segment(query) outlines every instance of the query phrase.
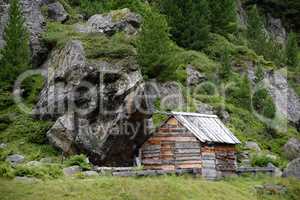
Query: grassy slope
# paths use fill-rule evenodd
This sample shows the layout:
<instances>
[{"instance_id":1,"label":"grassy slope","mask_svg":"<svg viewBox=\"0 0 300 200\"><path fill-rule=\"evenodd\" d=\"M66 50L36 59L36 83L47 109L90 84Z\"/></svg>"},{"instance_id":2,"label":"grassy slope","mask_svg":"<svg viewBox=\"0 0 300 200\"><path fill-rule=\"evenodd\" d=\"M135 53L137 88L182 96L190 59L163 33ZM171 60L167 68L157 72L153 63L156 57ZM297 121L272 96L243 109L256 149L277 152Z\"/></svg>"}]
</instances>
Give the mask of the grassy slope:
<instances>
[{"instance_id":1,"label":"grassy slope","mask_svg":"<svg viewBox=\"0 0 300 200\"><path fill-rule=\"evenodd\" d=\"M44 182L30 183L25 183L4 179L0 179L0 199L6 200L20 200L18 199L26 200L45 199L43 200L53 199L60 200L62 199L67 200L88 199L92 200L111 199L128 199L132 200L137 199L141 200L154 199L166 199L170 200L185 199L194 199L219 200L223 199L240 200L269 199L291 199L291 196L277 195L268 195L258 196L254 190L255 185L261 184L271 178L235 178L231 180L215 182L210 182L197 178L186 177L164 176L165 177L143 178L131 178L109 177L102 177L91 179L68 179L48 180Z\"/></svg>"}]
</instances>

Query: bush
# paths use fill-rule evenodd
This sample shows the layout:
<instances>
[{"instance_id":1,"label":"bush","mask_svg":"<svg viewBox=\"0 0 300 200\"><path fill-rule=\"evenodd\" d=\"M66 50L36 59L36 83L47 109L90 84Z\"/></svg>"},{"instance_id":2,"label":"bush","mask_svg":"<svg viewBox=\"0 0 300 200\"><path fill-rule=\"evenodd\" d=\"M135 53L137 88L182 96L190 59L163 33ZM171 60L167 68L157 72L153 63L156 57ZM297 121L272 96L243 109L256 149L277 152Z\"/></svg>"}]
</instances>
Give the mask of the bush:
<instances>
[{"instance_id":1,"label":"bush","mask_svg":"<svg viewBox=\"0 0 300 200\"><path fill-rule=\"evenodd\" d=\"M69 160L66 161L66 165L68 166L72 166L76 165L80 166L83 170L87 170L91 169L91 167L89 163L88 162L87 163L88 159L85 155L81 154L79 155L75 155L70 157Z\"/></svg>"},{"instance_id":2,"label":"bush","mask_svg":"<svg viewBox=\"0 0 300 200\"><path fill-rule=\"evenodd\" d=\"M58 165L54 165L52 164L50 165L33 166L19 165L17 166L14 174L16 175L14 176L23 176L34 177L43 179L54 178L58 178L62 176L63 175L61 167Z\"/></svg>"},{"instance_id":3,"label":"bush","mask_svg":"<svg viewBox=\"0 0 300 200\"><path fill-rule=\"evenodd\" d=\"M260 89L254 93L252 100L253 107L255 111L270 119L274 118L276 113L276 108L274 104L271 96L269 95L267 90L265 89Z\"/></svg>"},{"instance_id":4,"label":"bush","mask_svg":"<svg viewBox=\"0 0 300 200\"><path fill-rule=\"evenodd\" d=\"M268 156L264 155L254 155L251 159L251 164L253 167L256 166L261 167L265 167L270 163L271 163L276 166L279 166L279 161L272 158Z\"/></svg>"},{"instance_id":5,"label":"bush","mask_svg":"<svg viewBox=\"0 0 300 200\"><path fill-rule=\"evenodd\" d=\"M0 90L0 110L4 110L8 108L10 106L14 104L14 101L12 96L11 93Z\"/></svg>"},{"instance_id":6,"label":"bush","mask_svg":"<svg viewBox=\"0 0 300 200\"><path fill-rule=\"evenodd\" d=\"M5 162L1 163L0 164L0 177L4 177L13 178L14 176L13 170L9 164Z\"/></svg>"}]
</instances>

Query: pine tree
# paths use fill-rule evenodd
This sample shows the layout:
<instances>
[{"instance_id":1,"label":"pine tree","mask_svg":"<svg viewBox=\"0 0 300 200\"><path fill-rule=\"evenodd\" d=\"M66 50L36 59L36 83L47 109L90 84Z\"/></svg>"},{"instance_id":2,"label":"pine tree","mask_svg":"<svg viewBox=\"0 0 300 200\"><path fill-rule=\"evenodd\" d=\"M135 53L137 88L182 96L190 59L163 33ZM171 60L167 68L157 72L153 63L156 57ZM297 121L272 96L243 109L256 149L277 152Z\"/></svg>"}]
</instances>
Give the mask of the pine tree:
<instances>
[{"instance_id":1,"label":"pine tree","mask_svg":"<svg viewBox=\"0 0 300 200\"><path fill-rule=\"evenodd\" d=\"M286 48L286 53L287 65L293 68L296 68L299 64L298 53L299 49L297 39L297 35L295 33L291 32L288 37L288 40Z\"/></svg>"},{"instance_id":2,"label":"pine tree","mask_svg":"<svg viewBox=\"0 0 300 200\"><path fill-rule=\"evenodd\" d=\"M227 33L232 33L236 31L237 27L237 20L236 5L236 1L234 0L209 0L210 9L211 17L210 15L210 20L213 32L224 35Z\"/></svg>"},{"instance_id":3,"label":"pine tree","mask_svg":"<svg viewBox=\"0 0 300 200\"><path fill-rule=\"evenodd\" d=\"M261 64L259 64L256 66L255 75L255 82L257 83L261 82L264 78L264 72L262 68Z\"/></svg>"},{"instance_id":4,"label":"pine tree","mask_svg":"<svg viewBox=\"0 0 300 200\"><path fill-rule=\"evenodd\" d=\"M144 20L139 38L137 43L138 57L139 64L141 65L143 74L151 78L158 76L163 69L161 69L161 65L166 55L168 55L170 42L169 35L169 29L165 18L161 15L155 11L154 12L151 8L147 8L144 14Z\"/></svg>"},{"instance_id":5,"label":"pine tree","mask_svg":"<svg viewBox=\"0 0 300 200\"><path fill-rule=\"evenodd\" d=\"M253 49L259 54L262 55L264 54L265 46L269 46L267 44L267 38L266 34L264 30L264 21L262 17L259 14L258 10L256 6L253 6L250 10L248 14L248 19L247 24L248 22L247 33L247 37L249 42L249 46Z\"/></svg>"},{"instance_id":6,"label":"pine tree","mask_svg":"<svg viewBox=\"0 0 300 200\"><path fill-rule=\"evenodd\" d=\"M4 39L6 43L5 47L1 50L2 57L0 61L0 84L4 87L10 86L18 75L28 68L30 63L30 55L29 40L29 36L26 28L24 23L25 21L22 15L21 9L20 5L19 0L11 0L10 3L9 18L9 22L5 29L4 34Z\"/></svg>"},{"instance_id":7,"label":"pine tree","mask_svg":"<svg viewBox=\"0 0 300 200\"><path fill-rule=\"evenodd\" d=\"M222 56L222 63L221 67L222 66L219 73L220 74L220 78L225 79L223 80L228 80L231 74L232 66L231 67L231 62L230 53L228 49L225 49L224 54Z\"/></svg>"},{"instance_id":8,"label":"pine tree","mask_svg":"<svg viewBox=\"0 0 300 200\"><path fill-rule=\"evenodd\" d=\"M209 20L209 5L207 0L161 0L160 6L161 12L167 16L168 22L171 28L172 39L175 40L178 45L188 49L199 50L203 49L206 45L208 41L208 35L210 31Z\"/></svg>"}]
</instances>

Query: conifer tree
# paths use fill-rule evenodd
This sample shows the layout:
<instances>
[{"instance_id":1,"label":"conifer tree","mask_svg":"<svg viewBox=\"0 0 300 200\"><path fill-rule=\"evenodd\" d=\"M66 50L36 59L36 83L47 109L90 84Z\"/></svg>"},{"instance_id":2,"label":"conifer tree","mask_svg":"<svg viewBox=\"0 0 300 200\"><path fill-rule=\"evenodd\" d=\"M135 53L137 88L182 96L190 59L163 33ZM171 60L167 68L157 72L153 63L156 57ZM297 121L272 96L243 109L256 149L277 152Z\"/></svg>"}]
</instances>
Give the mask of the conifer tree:
<instances>
[{"instance_id":1,"label":"conifer tree","mask_svg":"<svg viewBox=\"0 0 300 200\"><path fill-rule=\"evenodd\" d=\"M213 32L218 33L224 35L227 33L232 33L236 31L237 25L236 0L209 0L210 10L211 15L210 20Z\"/></svg>"},{"instance_id":2,"label":"conifer tree","mask_svg":"<svg viewBox=\"0 0 300 200\"><path fill-rule=\"evenodd\" d=\"M248 19L247 24L248 22L247 33L247 37L249 41L249 46L257 52L258 54L263 55L264 51L264 47L267 46L266 43L267 39L266 34L264 31L264 24L263 19L259 14L258 10L256 6L253 6L250 10L248 14Z\"/></svg>"},{"instance_id":3,"label":"conifer tree","mask_svg":"<svg viewBox=\"0 0 300 200\"><path fill-rule=\"evenodd\" d=\"M288 40L286 48L286 57L288 66L295 68L299 65L298 54L299 49L297 39L297 35L295 33L291 32L288 37Z\"/></svg>"},{"instance_id":4,"label":"conifer tree","mask_svg":"<svg viewBox=\"0 0 300 200\"><path fill-rule=\"evenodd\" d=\"M25 21L21 11L19 0L10 0L9 18L10 20L5 28L4 35L4 39L6 43L5 47L1 50L0 71L0 84L4 87L10 86L18 75L28 68L30 63L30 55L29 40L29 36L26 28L24 23Z\"/></svg>"},{"instance_id":5,"label":"conifer tree","mask_svg":"<svg viewBox=\"0 0 300 200\"><path fill-rule=\"evenodd\" d=\"M264 78L264 72L262 67L261 64L259 64L256 66L255 75L255 82L257 83L261 82Z\"/></svg>"},{"instance_id":6,"label":"conifer tree","mask_svg":"<svg viewBox=\"0 0 300 200\"><path fill-rule=\"evenodd\" d=\"M144 20L139 38L137 43L138 57L139 64L141 65L143 74L151 78L156 77L161 71L161 65L165 56L169 53L169 47L170 43L169 34L169 30L166 19L161 15L157 12L152 10L151 8L146 8L144 15Z\"/></svg>"},{"instance_id":7,"label":"conifer tree","mask_svg":"<svg viewBox=\"0 0 300 200\"><path fill-rule=\"evenodd\" d=\"M232 70L230 54L228 49L225 49L224 54L222 56L222 63L221 67L222 66L220 70L220 78L225 79L223 80L228 80L231 74L231 70Z\"/></svg>"},{"instance_id":8,"label":"conifer tree","mask_svg":"<svg viewBox=\"0 0 300 200\"><path fill-rule=\"evenodd\" d=\"M171 28L172 39L175 40L178 45L188 49L199 50L203 49L206 45L208 41L208 35L210 31L209 18L209 5L207 0L162 0L160 3L161 12L167 16L168 22Z\"/></svg>"}]
</instances>

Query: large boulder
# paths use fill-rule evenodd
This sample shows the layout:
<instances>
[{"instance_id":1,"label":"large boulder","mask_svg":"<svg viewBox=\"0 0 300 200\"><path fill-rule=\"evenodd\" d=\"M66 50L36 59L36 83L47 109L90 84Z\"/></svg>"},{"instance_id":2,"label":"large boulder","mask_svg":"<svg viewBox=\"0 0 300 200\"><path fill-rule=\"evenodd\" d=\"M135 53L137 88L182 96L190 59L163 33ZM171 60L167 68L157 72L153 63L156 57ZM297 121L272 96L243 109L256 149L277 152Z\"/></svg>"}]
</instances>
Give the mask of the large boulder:
<instances>
[{"instance_id":1,"label":"large boulder","mask_svg":"<svg viewBox=\"0 0 300 200\"><path fill-rule=\"evenodd\" d=\"M48 10L47 17L52 20L60 22L63 22L67 20L68 18L68 14L65 10L62 4L58 2L55 2L48 5Z\"/></svg>"},{"instance_id":2,"label":"large boulder","mask_svg":"<svg viewBox=\"0 0 300 200\"><path fill-rule=\"evenodd\" d=\"M295 138L290 138L292 139L289 139L287 143L284 146L284 152L288 159L291 160L295 159L299 157L300 157L300 142L299 140Z\"/></svg>"},{"instance_id":3,"label":"large boulder","mask_svg":"<svg viewBox=\"0 0 300 200\"><path fill-rule=\"evenodd\" d=\"M184 98L182 89L181 85L176 82L171 81L163 83L160 83L155 80L151 80L146 83L146 90L148 98L149 105L153 107L151 107L151 110L155 111L160 110L177 110L184 107L186 104L185 98ZM160 103L159 108L155 107L154 106L159 99Z\"/></svg>"},{"instance_id":4,"label":"large boulder","mask_svg":"<svg viewBox=\"0 0 300 200\"><path fill-rule=\"evenodd\" d=\"M295 159L289 163L288 164L286 169L284 170L283 175L285 177L294 177L300 179L300 158L296 158L298 159Z\"/></svg>"},{"instance_id":5,"label":"large boulder","mask_svg":"<svg viewBox=\"0 0 300 200\"><path fill-rule=\"evenodd\" d=\"M224 123L228 123L230 120L230 114L224 109L217 109L212 106L211 105L200 102L197 102L197 111L195 112L202 114L214 115L218 115L218 116Z\"/></svg>"},{"instance_id":6,"label":"large boulder","mask_svg":"<svg viewBox=\"0 0 300 200\"><path fill-rule=\"evenodd\" d=\"M261 150L261 149L257 143L252 141L246 141L244 146L245 148L256 152L260 152Z\"/></svg>"},{"instance_id":7,"label":"large boulder","mask_svg":"<svg viewBox=\"0 0 300 200\"><path fill-rule=\"evenodd\" d=\"M131 35L136 34L141 23L141 17L138 15L132 12L129 9L125 8L124 9L112 11L108 13L104 14L100 14L94 15L89 19L86 25L77 25L77 29L79 32L92 33L103 33L108 35L112 35L117 32L120 31L124 31L129 34Z\"/></svg>"},{"instance_id":8,"label":"large boulder","mask_svg":"<svg viewBox=\"0 0 300 200\"><path fill-rule=\"evenodd\" d=\"M6 158L7 163L8 162L13 166L15 166L24 162L25 161L25 157L23 155L15 154L13 155L11 155Z\"/></svg>"},{"instance_id":9,"label":"large boulder","mask_svg":"<svg viewBox=\"0 0 300 200\"><path fill-rule=\"evenodd\" d=\"M48 131L47 135L51 143L66 154L86 153L94 164L103 165L112 165L125 166L132 165L134 158L138 151L138 147L143 144L148 136L148 126L151 125L151 114L148 109L147 97L145 94L145 88L142 76L137 66L135 58L131 57L109 60L105 59L89 60L86 59L84 49L80 41L70 41L64 48L54 51L45 66L48 70L48 75L46 84L41 93L39 101L36 107L36 114L39 118L56 120L54 126Z\"/></svg>"}]
</instances>

